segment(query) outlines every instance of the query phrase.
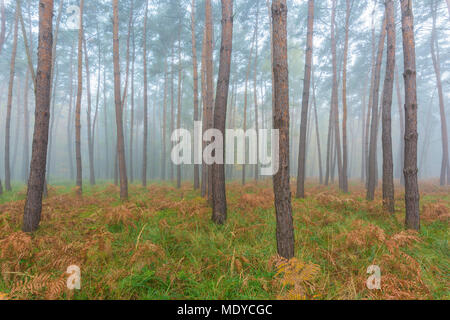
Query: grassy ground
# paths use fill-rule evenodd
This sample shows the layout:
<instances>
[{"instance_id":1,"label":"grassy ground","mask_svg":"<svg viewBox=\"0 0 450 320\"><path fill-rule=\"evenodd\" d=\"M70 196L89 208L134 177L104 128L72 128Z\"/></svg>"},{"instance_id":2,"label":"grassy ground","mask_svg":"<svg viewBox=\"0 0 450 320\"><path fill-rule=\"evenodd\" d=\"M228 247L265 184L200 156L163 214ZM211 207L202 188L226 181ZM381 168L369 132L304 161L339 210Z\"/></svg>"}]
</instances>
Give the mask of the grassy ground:
<instances>
[{"instance_id":1,"label":"grassy ground","mask_svg":"<svg viewBox=\"0 0 450 320\"><path fill-rule=\"evenodd\" d=\"M120 204L117 187L107 184L85 188L83 198L78 198L69 186L50 187L49 198L44 201L42 221L39 230L31 236L20 232L25 193L22 186L15 186L14 191L0 196L0 298L45 299L368 299L449 299L450 270L448 241L450 202L450 190L429 183L422 186L422 228L420 233L406 232L403 227L404 207L401 194L397 194L397 213L393 216L383 213L381 201L369 202L364 201L364 188L353 184L349 195L339 194L334 188L308 184L306 200L293 199L296 246L296 258L287 264L276 256L275 219L271 184L262 182L243 187L236 183L228 184L228 219L225 226L217 226L210 222L211 212L205 200L186 183L180 191L168 185L156 184L148 187L130 186L130 202ZM72 264L81 268L81 290L70 291L66 289L67 269ZM381 270L381 290L370 290L366 288L367 268L371 265L379 265Z\"/></svg>"}]
</instances>

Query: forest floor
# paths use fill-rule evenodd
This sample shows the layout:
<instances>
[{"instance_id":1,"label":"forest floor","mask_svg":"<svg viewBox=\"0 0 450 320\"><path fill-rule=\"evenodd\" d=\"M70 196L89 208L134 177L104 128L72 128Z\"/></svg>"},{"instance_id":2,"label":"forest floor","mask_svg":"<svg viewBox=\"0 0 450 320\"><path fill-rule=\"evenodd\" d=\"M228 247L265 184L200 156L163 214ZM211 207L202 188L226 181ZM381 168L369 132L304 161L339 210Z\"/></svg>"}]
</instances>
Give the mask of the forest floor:
<instances>
[{"instance_id":1,"label":"forest floor","mask_svg":"<svg viewBox=\"0 0 450 320\"><path fill-rule=\"evenodd\" d=\"M227 187L228 219L224 226L213 225L210 218L211 212L206 201L187 183L179 190L169 185L157 184L144 188L131 184L129 202L121 203L118 198L119 188L106 183L95 187L86 187L82 198L76 196L75 189L65 186L50 187L48 198L44 201L42 219L39 230L31 236L20 231L26 188L17 186L16 191L0 196L0 299L450 299L450 252L448 246L450 207L450 188L438 187L430 182L421 184L421 233L404 230L404 203L402 194L396 194L396 215L383 213L380 192L374 202L366 202L364 187L352 183L350 194L341 194L334 188L307 183L307 200L293 199L296 258L287 264L277 257L275 234L276 225L271 184L267 182L250 183L246 186L231 182ZM75 264L81 269L81 290L69 291L66 286L67 267ZM366 285L369 265L378 265L381 270L381 290L369 290Z\"/></svg>"}]
</instances>

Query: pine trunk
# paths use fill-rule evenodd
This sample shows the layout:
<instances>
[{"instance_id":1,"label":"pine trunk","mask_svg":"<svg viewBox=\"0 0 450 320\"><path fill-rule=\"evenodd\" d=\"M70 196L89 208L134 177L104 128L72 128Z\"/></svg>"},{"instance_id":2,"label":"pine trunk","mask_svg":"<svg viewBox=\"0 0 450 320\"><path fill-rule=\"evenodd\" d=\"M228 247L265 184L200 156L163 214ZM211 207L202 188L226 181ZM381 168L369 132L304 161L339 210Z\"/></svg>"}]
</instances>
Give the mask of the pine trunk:
<instances>
[{"instance_id":1,"label":"pine trunk","mask_svg":"<svg viewBox=\"0 0 450 320\"><path fill-rule=\"evenodd\" d=\"M126 168L123 125L123 118L122 114L123 112L120 89L120 74L119 51L119 23L118 0L113 0L113 49L114 71L114 87L115 107L116 115L117 137L117 144L118 164L120 180L120 197L122 201L128 200L128 185Z\"/></svg>"},{"instance_id":2,"label":"pine trunk","mask_svg":"<svg viewBox=\"0 0 450 320\"><path fill-rule=\"evenodd\" d=\"M31 157L30 176L28 182L27 196L25 206L22 231L26 232L32 232L37 230L41 219L42 201L45 179L45 174L47 150L49 125L49 117L52 56L52 43L53 39L52 30L53 6L53 0L40 0L39 5L39 34L38 57L38 62L36 84L36 97L35 126L33 136L32 159Z\"/></svg>"},{"instance_id":3,"label":"pine trunk","mask_svg":"<svg viewBox=\"0 0 450 320\"><path fill-rule=\"evenodd\" d=\"M81 146L81 110L82 88L82 55L83 23L83 12L84 0L80 0L80 18L78 38L78 80L77 95L75 115L75 121L76 135L75 139L76 149L76 180L77 192L80 196L82 193L82 169Z\"/></svg>"},{"instance_id":4,"label":"pine trunk","mask_svg":"<svg viewBox=\"0 0 450 320\"><path fill-rule=\"evenodd\" d=\"M296 198L305 198L305 178L306 156L306 142L307 126L308 112L310 89L312 64L313 44L314 14L314 0L308 0L308 16L307 35L306 56L304 78L302 102L299 149L298 164L297 189Z\"/></svg>"},{"instance_id":5,"label":"pine trunk","mask_svg":"<svg viewBox=\"0 0 450 320\"><path fill-rule=\"evenodd\" d=\"M404 166L405 186L405 199L406 215L405 224L408 229L420 230L420 226L419 199L420 199L417 174L418 174L417 163L417 143L418 139L417 126L417 108L416 70L415 47L412 2L412 0L401 0L403 45L404 61L405 103L405 162Z\"/></svg>"},{"instance_id":6,"label":"pine trunk","mask_svg":"<svg viewBox=\"0 0 450 320\"><path fill-rule=\"evenodd\" d=\"M275 199L275 205L277 225L276 229L277 247L278 254L284 258L289 259L294 257L294 233L292 212L289 170L289 84L287 54L287 9L286 0L273 0L272 5L273 41L273 59L274 87L274 112L273 116L274 128L279 130L279 169L273 178L273 184Z\"/></svg>"},{"instance_id":7,"label":"pine trunk","mask_svg":"<svg viewBox=\"0 0 450 320\"><path fill-rule=\"evenodd\" d=\"M213 207L212 220L217 224L224 224L227 217L227 208L225 182L225 168L224 164L225 154L225 140L226 118L228 97L230 74L233 32L233 0L221 0L222 10L222 33L219 68L214 113L214 128L220 131L223 137L222 154L222 163L213 163Z\"/></svg>"},{"instance_id":8,"label":"pine trunk","mask_svg":"<svg viewBox=\"0 0 450 320\"><path fill-rule=\"evenodd\" d=\"M369 155L368 178L368 185L366 198L370 201L374 200L376 185L377 166L376 159L378 137L379 107L379 95L380 79L382 60L386 35L386 17L384 17L381 29L375 68L374 73L373 99L372 104L370 136Z\"/></svg>"},{"instance_id":9,"label":"pine trunk","mask_svg":"<svg viewBox=\"0 0 450 320\"><path fill-rule=\"evenodd\" d=\"M394 188L393 167L392 140L391 114L395 68L395 56L396 40L395 21L394 0L386 0L385 4L386 8L387 47L387 52L386 75L384 83L382 109L382 137L383 159L383 203L385 210L391 213L395 212Z\"/></svg>"},{"instance_id":10,"label":"pine trunk","mask_svg":"<svg viewBox=\"0 0 450 320\"><path fill-rule=\"evenodd\" d=\"M12 109L13 89L15 73L15 62L17 50L18 26L19 11L20 7L17 3L16 8L14 27L14 31L12 49L10 65L10 69L8 89L7 108L6 120L5 131L5 156L4 160L5 172L5 187L6 191L11 191L11 179L10 156L10 137L11 115Z\"/></svg>"}]
</instances>

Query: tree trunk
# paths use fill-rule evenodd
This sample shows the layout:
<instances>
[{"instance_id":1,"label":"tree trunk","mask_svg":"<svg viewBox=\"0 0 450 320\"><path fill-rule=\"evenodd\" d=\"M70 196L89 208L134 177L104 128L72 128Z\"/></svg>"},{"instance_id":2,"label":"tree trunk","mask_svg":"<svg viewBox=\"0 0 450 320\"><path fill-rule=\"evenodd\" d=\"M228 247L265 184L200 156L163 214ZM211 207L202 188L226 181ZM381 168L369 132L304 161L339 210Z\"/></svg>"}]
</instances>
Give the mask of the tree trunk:
<instances>
[{"instance_id":1,"label":"tree trunk","mask_svg":"<svg viewBox=\"0 0 450 320\"><path fill-rule=\"evenodd\" d=\"M396 35L395 26L395 21L394 0L386 0L385 4L386 8L387 47L387 52L386 75L384 83L382 109L382 136L383 158L383 203L385 210L391 213L395 213L394 185L393 172L392 136L391 119L391 113L393 92L395 68Z\"/></svg>"},{"instance_id":2,"label":"tree trunk","mask_svg":"<svg viewBox=\"0 0 450 320\"><path fill-rule=\"evenodd\" d=\"M417 107L416 70L414 30L413 21L412 0L401 0L403 46L404 60L405 104L405 163L404 167L405 183L405 197L406 217L405 222L407 229L420 230L419 197L420 199L417 177L418 172L417 165L417 143L418 139L417 126Z\"/></svg>"},{"instance_id":3,"label":"tree trunk","mask_svg":"<svg viewBox=\"0 0 450 320\"><path fill-rule=\"evenodd\" d=\"M399 114L400 124L400 144L398 160L399 165L398 168L398 177L400 178L400 182L403 186L404 184L404 177L403 173L404 159L404 140L405 128L404 119L405 121L403 109L404 106L402 101L400 88L398 71L397 64L396 64L395 68L396 76L395 74L396 81L395 79L396 85L397 101Z\"/></svg>"},{"instance_id":4,"label":"tree trunk","mask_svg":"<svg viewBox=\"0 0 450 320\"><path fill-rule=\"evenodd\" d=\"M436 28L436 17L437 5L434 0L432 3L433 17L433 23L431 45L431 51L432 59L436 77L436 82L438 91L440 112L441 124L442 154L443 152L442 161L440 179L440 184L441 186L445 185L447 178L447 184L450 184L450 171L447 171L449 164L448 141L448 137L446 117L445 113L444 96L441 79L439 45L437 37Z\"/></svg>"},{"instance_id":5,"label":"tree trunk","mask_svg":"<svg viewBox=\"0 0 450 320\"><path fill-rule=\"evenodd\" d=\"M301 116L300 135L299 147L298 166L297 189L296 198L305 198L305 178L306 156L306 141L307 127L308 111L310 90L311 74L312 65L313 43L314 17L314 0L308 0L308 16L307 37L306 54L304 79Z\"/></svg>"},{"instance_id":6,"label":"tree trunk","mask_svg":"<svg viewBox=\"0 0 450 320\"><path fill-rule=\"evenodd\" d=\"M314 74L312 71L312 78L313 98L314 107L315 119L316 136L317 142L318 156L319 172L319 181L321 185L323 182L323 177L322 158L321 151L319 123L318 122L317 107L316 98L315 87Z\"/></svg>"},{"instance_id":7,"label":"tree trunk","mask_svg":"<svg viewBox=\"0 0 450 320\"><path fill-rule=\"evenodd\" d=\"M94 147L92 137L92 120L91 122L92 107L90 79L89 60L87 48L86 41L84 34L83 35L84 52L85 58L86 77L87 105L88 103L87 110L87 126L88 148L89 167L90 177L90 184L95 186L94 158Z\"/></svg>"},{"instance_id":8,"label":"tree trunk","mask_svg":"<svg viewBox=\"0 0 450 320\"><path fill-rule=\"evenodd\" d=\"M16 8L14 27L14 33L12 49L10 65L10 69L8 89L7 109L5 131L5 156L4 160L5 172L5 187L6 191L11 191L11 180L10 157L10 133L11 119L13 88L15 72L15 62L17 50L18 26L19 9L21 9L17 3Z\"/></svg>"},{"instance_id":9,"label":"tree trunk","mask_svg":"<svg viewBox=\"0 0 450 320\"><path fill-rule=\"evenodd\" d=\"M161 172L161 176L162 180L166 180L166 150L167 142L166 138L167 130L167 123L166 125L167 119L167 102L168 80L168 75L167 56L164 63L164 91L163 112L163 118L162 147L162 151Z\"/></svg>"},{"instance_id":10,"label":"tree trunk","mask_svg":"<svg viewBox=\"0 0 450 320\"><path fill-rule=\"evenodd\" d=\"M1 24L0 37L0 54L1 54L4 44L6 36L6 18L5 9L4 0L1 0L0 3Z\"/></svg>"},{"instance_id":11,"label":"tree trunk","mask_svg":"<svg viewBox=\"0 0 450 320\"><path fill-rule=\"evenodd\" d=\"M78 80L77 95L75 115L75 120L76 136L75 140L76 146L76 179L77 193L82 196L82 169L81 146L81 110L82 88L82 51L83 27L83 12L84 0L80 0L80 18L78 38Z\"/></svg>"},{"instance_id":12,"label":"tree trunk","mask_svg":"<svg viewBox=\"0 0 450 320\"><path fill-rule=\"evenodd\" d=\"M129 140L130 138L129 151L129 155L130 181L132 184L134 180L133 163L133 147L134 125L134 110L135 96L134 98L135 92L134 86L135 68L135 59L136 53L134 28L132 28L132 45L133 51L132 56L131 79L131 86L130 109L131 107L130 114L130 133Z\"/></svg>"},{"instance_id":13,"label":"tree trunk","mask_svg":"<svg viewBox=\"0 0 450 320\"><path fill-rule=\"evenodd\" d=\"M259 130L258 119L259 119L258 114L258 106L257 83L258 60L258 34L259 12L259 0L257 0L256 25L255 23L255 51L254 74L254 96L255 118L255 129L257 134L256 139L256 162L254 175L256 184L257 183L259 174L259 167L258 163L259 155L259 133L258 135Z\"/></svg>"},{"instance_id":14,"label":"tree trunk","mask_svg":"<svg viewBox=\"0 0 450 320\"><path fill-rule=\"evenodd\" d=\"M69 161L70 177L71 181L74 177L73 155L72 134L72 109L73 87L73 62L72 60L75 53L75 47L73 43L72 45L70 61L70 72L69 76L70 80L69 91L70 89L69 108L68 112L67 133L67 142Z\"/></svg>"},{"instance_id":15,"label":"tree trunk","mask_svg":"<svg viewBox=\"0 0 450 320\"><path fill-rule=\"evenodd\" d=\"M198 107L199 103L198 92L198 74L197 57L197 53L195 27L195 0L192 0L191 11L191 24L192 46L192 52L193 74L193 83L194 117L194 122L199 121L199 111ZM194 189L196 190L200 187L199 169L199 165L194 163Z\"/></svg>"},{"instance_id":16,"label":"tree trunk","mask_svg":"<svg viewBox=\"0 0 450 320\"><path fill-rule=\"evenodd\" d=\"M333 77L332 100L332 106L334 109L333 115L334 117L334 133L338 170L339 186L340 190L343 190L343 183L342 160L342 154L340 137L339 120L338 97L338 74L337 69L336 46L335 18L336 14L336 0L332 0L331 31L331 44L333 67Z\"/></svg>"},{"instance_id":17,"label":"tree trunk","mask_svg":"<svg viewBox=\"0 0 450 320\"><path fill-rule=\"evenodd\" d=\"M247 68L245 84L244 95L244 106L243 125L243 129L245 133L247 130L247 116L248 94L248 82L250 71L252 58L253 48L255 43L254 41L256 37L256 27L250 51L249 59ZM244 164L242 166L242 185L245 185L246 177L246 165L244 160ZM246 158L247 150L246 146L244 146L244 147L244 155Z\"/></svg>"},{"instance_id":18,"label":"tree trunk","mask_svg":"<svg viewBox=\"0 0 450 320\"><path fill-rule=\"evenodd\" d=\"M377 168L376 161L376 157L378 138L377 140L378 132L378 127L379 115L378 117L379 99L380 76L381 70L382 60L386 35L386 17L384 17L382 25L378 47L374 77L373 98L372 104L371 127L370 134L369 157L368 183L367 194L366 198L371 201L374 200L374 193L375 195Z\"/></svg>"},{"instance_id":19,"label":"tree trunk","mask_svg":"<svg viewBox=\"0 0 450 320\"><path fill-rule=\"evenodd\" d=\"M25 183L27 183L29 174L29 160L30 162L29 155L29 135L30 137L29 128L29 116L28 101L30 74L28 69L26 75L25 81L24 102L24 129L23 152L23 167L22 171L23 175L22 178Z\"/></svg>"},{"instance_id":20,"label":"tree trunk","mask_svg":"<svg viewBox=\"0 0 450 320\"><path fill-rule=\"evenodd\" d=\"M148 0L147 0L145 9L144 18L143 43L143 72L144 90L143 94L144 112L144 120L143 149L142 172L142 183L145 188L147 185L147 166L148 128L148 94L147 71L147 31L148 9ZM165 106L166 86L164 89L164 115L165 113ZM165 169L165 159L163 155L163 160L162 165ZM165 133L164 135L164 144L165 142ZM164 120L164 126L165 124L165 118Z\"/></svg>"},{"instance_id":21,"label":"tree trunk","mask_svg":"<svg viewBox=\"0 0 450 320\"><path fill-rule=\"evenodd\" d=\"M202 136L203 137L204 134L207 129L208 123L207 109L206 84L206 27L204 30L202 42L201 73L201 86L202 108L203 108L202 113ZM208 174L208 167L204 161L203 156L203 151L206 146L206 141L205 143L202 137L202 170L201 185L201 196L206 198L207 194Z\"/></svg>"},{"instance_id":22,"label":"tree trunk","mask_svg":"<svg viewBox=\"0 0 450 320\"><path fill-rule=\"evenodd\" d=\"M214 99L213 76L213 30L212 11L211 0L206 0L205 20L206 26L206 50L205 54L206 70L206 106L207 110L206 114L207 118L207 130L213 127L213 113ZM212 169L212 165L208 165L208 199L210 204L213 205L212 183L213 185Z\"/></svg>"},{"instance_id":23,"label":"tree trunk","mask_svg":"<svg viewBox=\"0 0 450 320\"><path fill-rule=\"evenodd\" d=\"M118 162L120 181L120 197L122 201L128 200L128 185L126 167L124 141L123 123L122 110L123 112L120 91L120 74L119 51L119 23L118 0L113 0L113 43L114 77L114 85L115 107L116 115L117 137L117 144Z\"/></svg>"},{"instance_id":24,"label":"tree trunk","mask_svg":"<svg viewBox=\"0 0 450 320\"><path fill-rule=\"evenodd\" d=\"M178 107L177 114L177 129L181 129L181 108L182 90L181 92L182 84L182 69L181 62L182 64L181 57L181 26L179 31L178 48L178 78L177 99L177 103ZM181 188L181 164L180 164L178 165L177 166L177 188Z\"/></svg>"},{"instance_id":25,"label":"tree trunk","mask_svg":"<svg viewBox=\"0 0 450 320\"><path fill-rule=\"evenodd\" d=\"M347 70L349 38L349 29L351 8L354 2L350 3L350 0L346 0L346 11L345 34L345 38L343 64L343 79L342 77L343 85L342 93L343 105L343 118L342 123L343 129L343 156L342 179L342 190L344 193L348 193L348 163L347 132Z\"/></svg>"},{"instance_id":26,"label":"tree trunk","mask_svg":"<svg viewBox=\"0 0 450 320\"><path fill-rule=\"evenodd\" d=\"M287 11L286 0L273 0L272 5L273 36L273 66L274 80L275 104L273 117L274 125L274 129L279 129L279 169L273 178L273 183L275 199L275 205L277 225L276 232L278 254L284 258L289 259L294 257L294 233L292 213L291 196L289 170L289 83L287 57Z\"/></svg>"},{"instance_id":27,"label":"tree trunk","mask_svg":"<svg viewBox=\"0 0 450 320\"><path fill-rule=\"evenodd\" d=\"M33 138L32 156L28 184L27 197L25 205L22 231L27 232L32 232L38 229L41 216L43 191L44 187L49 124L50 88L51 84L52 38L53 0L40 0L39 5L39 34L38 57L38 65L36 83L36 100L35 123Z\"/></svg>"},{"instance_id":28,"label":"tree trunk","mask_svg":"<svg viewBox=\"0 0 450 320\"><path fill-rule=\"evenodd\" d=\"M212 220L217 224L224 224L227 217L227 208L225 184L225 168L224 164L225 156L225 140L226 118L229 86L233 31L233 0L221 0L222 10L222 33L219 68L214 113L214 128L220 131L223 137L222 154L222 163L213 163L213 207Z\"/></svg>"}]
</instances>

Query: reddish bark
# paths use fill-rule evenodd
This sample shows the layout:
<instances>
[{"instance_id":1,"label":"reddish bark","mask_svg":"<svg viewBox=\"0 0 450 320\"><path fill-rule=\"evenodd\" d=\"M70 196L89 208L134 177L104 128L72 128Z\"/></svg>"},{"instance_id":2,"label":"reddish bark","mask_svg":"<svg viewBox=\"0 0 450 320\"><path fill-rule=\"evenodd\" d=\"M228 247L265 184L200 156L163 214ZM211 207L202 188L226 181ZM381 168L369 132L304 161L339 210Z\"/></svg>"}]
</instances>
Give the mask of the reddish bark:
<instances>
[{"instance_id":1,"label":"reddish bark","mask_svg":"<svg viewBox=\"0 0 450 320\"><path fill-rule=\"evenodd\" d=\"M294 233L292 213L289 167L289 83L287 57L287 9L286 0L273 0L272 5L273 41L273 61L274 85L274 112L273 117L274 129L279 129L279 169L273 178L273 184L275 199L275 206L277 225L276 229L277 247L278 254L282 257L289 259L294 257Z\"/></svg>"},{"instance_id":2,"label":"reddish bark","mask_svg":"<svg viewBox=\"0 0 450 320\"><path fill-rule=\"evenodd\" d=\"M38 229L41 216L42 204L42 199L44 187L49 125L49 118L51 75L52 47L53 36L52 31L53 5L53 0L40 0L39 5L39 33L38 62L36 84L36 96L35 125L33 139L32 156L30 170L30 176L28 182L27 197L25 205L22 230L25 232L32 232Z\"/></svg>"}]
</instances>

